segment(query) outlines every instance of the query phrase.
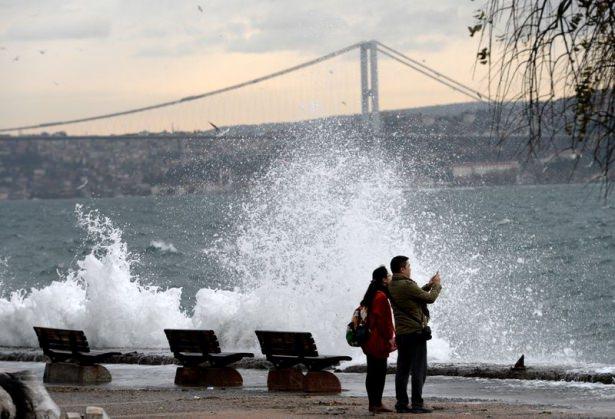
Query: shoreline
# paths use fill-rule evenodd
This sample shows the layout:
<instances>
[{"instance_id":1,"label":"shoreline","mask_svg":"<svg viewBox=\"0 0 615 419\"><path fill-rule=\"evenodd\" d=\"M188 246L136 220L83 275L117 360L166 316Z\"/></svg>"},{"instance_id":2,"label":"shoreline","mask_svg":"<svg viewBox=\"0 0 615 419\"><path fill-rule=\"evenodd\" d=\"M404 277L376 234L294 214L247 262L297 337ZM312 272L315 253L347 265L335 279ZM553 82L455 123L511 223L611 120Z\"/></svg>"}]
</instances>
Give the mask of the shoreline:
<instances>
[{"instance_id":1,"label":"shoreline","mask_svg":"<svg viewBox=\"0 0 615 419\"><path fill-rule=\"evenodd\" d=\"M103 200L128 198L141 199L153 198L160 199L168 199L179 198L188 196L201 197L207 196L210 194L219 194L233 192L240 192L246 188L245 185L237 190L236 185L219 187L218 185L210 185L210 188L192 192L183 193L149 194L144 195L140 194L124 194L92 196L56 196L52 197L4 198L0 195L0 203L38 201L66 201ZM483 189L515 187L528 187L532 188L549 187L585 186L590 187L600 186L600 184L594 181L582 181L575 180L568 182L561 181L549 182L527 183L489 183L479 182L475 184L439 183L420 185L409 187L406 190L417 192L429 192L445 190L479 190Z\"/></svg>"},{"instance_id":2,"label":"shoreline","mask_svg":"<svg viewBox=\"0 0 615 419\"><path fill-rule=\"evenodd\" d=\"M579 382L584 383L600 383L608 385L615 385L615 367L611 372L593 371L586 368L571 366L559 365L547 366L543 365L529 366L524 370L513 370L510 365L485 363L440 363L434 362L429 364L427 372L428 376L441 376L494 379L510 379ZM170 355L133 351L111 357L105 364L150 365L169 365L177 363L174 357ZM5 352L0 349L0 361L17 362L45 362L45 357L40 350L33 350ZM234 364L235 368L264 370L268 369L273 365L263 357L245 358ZM366 373L366 364L357 364L349 366L336 367L334 372L353 373ZM388 367L387 374L394 374L396 366L392 362Z\"/></svg>"}]
</instances>

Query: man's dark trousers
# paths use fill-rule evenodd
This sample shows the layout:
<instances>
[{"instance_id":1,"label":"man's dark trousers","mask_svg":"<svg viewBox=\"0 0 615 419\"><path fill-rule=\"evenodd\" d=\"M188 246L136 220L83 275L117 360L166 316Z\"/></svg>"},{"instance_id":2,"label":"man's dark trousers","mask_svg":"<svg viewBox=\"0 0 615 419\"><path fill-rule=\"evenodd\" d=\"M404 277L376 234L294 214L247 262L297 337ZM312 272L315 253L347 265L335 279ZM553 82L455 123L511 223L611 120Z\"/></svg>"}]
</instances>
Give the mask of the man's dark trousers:
<instances>
[{"instance_id":1,"label":"man's dark trousers","mask_svg":"<svg viewBox=\"0 0 615 419\"><path fill-rule=\"evenodd\" d=\"M411 395L412 407L423 407L422 390L426 378L427 368L427 347L426 342L420 333L404 334L396 336L398 355L395 383L397 403L396 408L406 407L409 403L407 389L409 375L411 375Z\"/></svg>"}]
</instances>

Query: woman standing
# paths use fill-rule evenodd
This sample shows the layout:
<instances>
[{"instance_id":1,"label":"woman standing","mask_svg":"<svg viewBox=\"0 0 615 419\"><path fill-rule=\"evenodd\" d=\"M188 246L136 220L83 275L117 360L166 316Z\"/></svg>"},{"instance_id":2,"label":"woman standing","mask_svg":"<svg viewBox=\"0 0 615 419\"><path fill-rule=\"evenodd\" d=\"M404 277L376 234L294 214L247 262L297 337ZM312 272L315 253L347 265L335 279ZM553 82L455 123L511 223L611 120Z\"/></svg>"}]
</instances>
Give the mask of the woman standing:
<instances>
[{"instance_id":1,"label":"woman standing","mask_svg":"<svg viewBox=\"0 0 615 419\"><path fill-rule=\"evenodd\" d=\"M367 357L367 365L366 386L369 402L369 412L376 413L393 412L381 404L385 382L387 366L387 359L390 353L396 349L394 327L388 296L387 286L391 279L388 271L383 265L373 271L372 280L360 305L367 308L367 325L370 332L368 340L362 347L363 351Z\"/></svg>"}]
</instances>

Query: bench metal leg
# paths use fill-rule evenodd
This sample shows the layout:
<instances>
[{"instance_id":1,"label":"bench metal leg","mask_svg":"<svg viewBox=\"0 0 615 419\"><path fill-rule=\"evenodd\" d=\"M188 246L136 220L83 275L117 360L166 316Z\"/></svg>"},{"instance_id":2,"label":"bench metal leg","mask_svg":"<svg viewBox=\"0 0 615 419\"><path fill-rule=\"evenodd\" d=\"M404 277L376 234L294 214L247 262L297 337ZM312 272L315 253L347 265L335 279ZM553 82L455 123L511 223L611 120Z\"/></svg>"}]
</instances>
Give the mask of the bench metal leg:
<instances>
[{"instance_id":1,"label":"bench metal leg","mask_svg":"<svg viewBox=\"0 0 615 419\"><path fill-rule=\"evenodd\" d=\"M277 368L269 370L267 382L269 392L270 391L303 391L303 381L304 377L300 368L282 368L278 369Z\"/></svg>"},{"instance_id":2,"label":"bench metal leg","mask_svg":"<svg viewBox=\"0 0 615 419\"><path fill-rule=\"evenodd\" d=\"M176 385L184 386L205 387L209 386L214 387L239 387L243 385L243 380L241 375L236 369L229 367L212 367L190 366L178 367L176 371L175 380Z\"/></svg>"},{"instance_id":3,"label":"bench metal leg","mask_svg":"<svg viewBox=\"0 0 615 419\"><path fill-rule=\"evenodd\" d=\"M88 385L108 383L112 381L111 375L105 367L99 364L89 365L81 365L73 363L67 363L62 362L58 363L47 363L45 367L43 382L51 384L61 384Z\"/></svg>"},{"instance_id":4,"label":"bench metal leg","mask_svg":"<svg viewBox=\"0 0 615 419\"><path fill-rule=\"evenodd\" d=\"M328 371L309 371L303 379L303 391L310 393L341 393L341 383L336 375Z\"/></svg>"}]
</instances>

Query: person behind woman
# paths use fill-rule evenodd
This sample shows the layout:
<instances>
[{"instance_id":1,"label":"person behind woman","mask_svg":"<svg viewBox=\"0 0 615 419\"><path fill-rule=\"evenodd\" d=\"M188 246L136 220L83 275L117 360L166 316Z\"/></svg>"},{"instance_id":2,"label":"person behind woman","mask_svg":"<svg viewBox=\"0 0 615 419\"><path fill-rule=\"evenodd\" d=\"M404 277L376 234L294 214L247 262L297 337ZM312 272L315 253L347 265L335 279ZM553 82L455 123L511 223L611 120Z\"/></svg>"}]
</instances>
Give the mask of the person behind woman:
<instances>
[{"instance_id":1,"label":"person behind woman","mask_svg":"<svg viewBox=\"0 0 615 419\"><path fill-rule=\"evenodd\" d=\"M389 353L395 350L395 341L394 326L388 296L387 286L391 279L388 271L383 265L373 271L372 280L361 303L362 306L367 308L367 325L370 332L368 340L362 347L363 351L367 357L367 365L366 386L369 402L369 411L375 413L393 412L381 404L385 382L387 366L387 360Z\"/></svg>"}]
</instances>

